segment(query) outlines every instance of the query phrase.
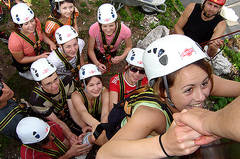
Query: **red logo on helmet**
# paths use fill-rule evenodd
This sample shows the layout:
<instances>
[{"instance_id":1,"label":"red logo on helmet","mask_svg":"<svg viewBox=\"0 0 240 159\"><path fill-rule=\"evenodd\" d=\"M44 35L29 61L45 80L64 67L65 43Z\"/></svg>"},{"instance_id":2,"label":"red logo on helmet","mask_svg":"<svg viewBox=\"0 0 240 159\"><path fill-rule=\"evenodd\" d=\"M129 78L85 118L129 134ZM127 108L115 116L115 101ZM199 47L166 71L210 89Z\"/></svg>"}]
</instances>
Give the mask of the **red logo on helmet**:
<instances>
[{"instance_id":1,"label":"red logo on helmet","mask_svg":"<svg viewBox=\"0 0 240 159\"><path fill-rule=\"evenodd\" d=\"M27 17L26 16L25 21L28 21L29 19L29 17Z\"/></svg>"},{"instance_id":2,"label":"red logo on helmet","mask_svg":"<svg viewBox=\"0 0 240 159\"><path fill-rule=\"evenodd\" d=\"M47 134L48 131L48 127L46 127L45 131Z\"/></svg>"},{"instance_id":3,"label":"red logo on helmet","mask_svg":"<svg viewBox=\"0 0 240 159\"><path fill-rule=\"evenodd\" d=\"M71 33L70 33L66 35L68 36L66 37L71 37Z\"/></svg>"},{"instance_id":4,"label":"red logo on helmet","mask_svg":"<svg viewBox=\"0 0 240 159\"><path fill-rule=\"evenodd\" d=\"M96 71L92 70L91 69L90 74L94 74L95 72Z\"/></svg>"},{"instance_id":5,"label":"red logo on helmet","mask_svg":"<svg viewBox=\"0 0 240 159\"><path fill-rule=\"evenodd\" d=\"M108 18L104 20L107 22L111 20Z\"/></svg>"},{"instance_id":6,"label":"red logo on helmet","mask_svg":"<svg viewBox=\"0 0 240 159\"><path fill-rule=\"evenodd\" d=\"M48 68L43 70L43 74L47 73L49 70Z\"/></svg>"},{"instance_id":7,"label":"red logo on helmet","mask_svg":"<svg viewBox=\"0 0 240 159\"><path fill-rule=\"evenodd\" d=\"M142 61L138 61L138 64L143 64L143 62Z\"/></svg>"},{"instance_id":8,"label":"red logo on helmet","mask_svg":"<svg viewBox=\"0 0 240 159\"><path fill-rule=\"evenodd\" d=\"M191 49L186 49L181 53L181 57L190 56L191 56L194 51L193 48L189 48Z\"/></svg>"}]
</instances>

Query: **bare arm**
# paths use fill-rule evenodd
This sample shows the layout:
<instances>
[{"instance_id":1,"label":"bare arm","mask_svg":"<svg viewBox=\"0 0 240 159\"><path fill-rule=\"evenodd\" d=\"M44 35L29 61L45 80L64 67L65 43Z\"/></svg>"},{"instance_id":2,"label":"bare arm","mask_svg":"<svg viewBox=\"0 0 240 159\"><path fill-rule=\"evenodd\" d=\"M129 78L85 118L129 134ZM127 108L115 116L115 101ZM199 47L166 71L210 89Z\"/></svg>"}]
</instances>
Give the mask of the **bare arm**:
<instances>
[{"instance_id":1,"label":"bare arm","mask_svg":"<svg viewBox=\"0 0 240 159\"><path fill-rule=\"evenodd\" d=\"M213 75L213 88L211 92L211 95L216 96L233 97L235 97L240 96L240 82L232 81L234 80L228 80L215 75Z\"/></svg>"},{"instance_id":2,"label":"bare arm","mask_svg":"<svg viewBox=\"0 0 240 159\"><path fill-rule=\"evenodd\" d=\"M109 107L109 92L107 88L104 88L102 95L102 104L101 119L101 123L107 123L108 121Z\"/></svg>"},{"instance_id":3,"label":"bare arm","mask_svg":"<svg viewBox=\"0 0 240 159\"><path fill-rule=\"evenodd\" d=\"M176 34L184 34L183 28L186 24L188 20L188 19L192 12L194 8L195 4L196 3L190 3L185 9L183 13L176 24L175 23L174 30Z\"/></svg>"},{"instance_id":4,"label":"bare arm","mask_svg":"<svg viewBox=\"0 0 240 159\"><path fill-rule=\"evenodd\" d=\"M45 118L51 121L53 121L60 125L63 131L64 136L72 143L76 141L77 140L77 136L71 132L71 131L67 125L62 121L58 119L56 115L54 113L50 113L52 114Z\"/></svg>"},{"instance_id":5,"label":"bare arm","mask_svg":"<svg viewBox=\"0 0 240 159\"><path fill-rule=\"evenodd\" d=\"M215 40L211 42L210 43L208 47L208 48L207 52L209 56L213 57L217 53L218 49L219 48L223 45L223 41L219 39L217 40ZM212 39L214 39L223 35L225 31L226 27L226 23L225 21L221 21L221 23L220 21L216 27L215 26L214 32L211 38Z\"/></svg>"},{"instance_id":6,"label":"bare arm","mask_svg":"<svg viewBox=\"0 0 240 159\"><path fill-rule=\"evenodd\" d=\"M115 65L116 64L120 62L125 59L128 54L129 50L130 51L132 47L132 42L131 37L127 39L125 39L125 46L126 44L125 49L122 55L114 57L113 59L112 57L112 61Z\"/></svg>"},{"instance_id":7,"label":"bare arm","mask_svg":"<svg viewBox=\"0 0 240 159\"><path fill-rule=\"evenodd\" d=\"M98 59L97 59L94 51L95 39L94 37L89 36L88 43L88 55L89 57L95 65L99 68L102 73L106 71L106 66L98 61Z\"/></svg>"},{"instance_id":8,"label":"bare arm","mask_svg":"<svg viewBox=\"0 0 240 159\"><path fill-rule=\"evenodd\" d=\"M51 50L55 50L56 48L56 44L51 40L49 38L46 34L46 33L43 32L43 41L49 45Z\"/></svg>"},{"instance_id":9,"label":"bare arm","mask_svg":"<svg viewBox=\"0 0 240 159\"><path fill-rule=\"evenodd\" d=\"M81 119L81 118L77 112L75 108L75 106L74 108L71 100L72 99L67 99L68 107L72 118L75 122L76 124L77 122L77 126L78 125L82 128L86 127L87 126Z\"/></svg>"},{"instance_id":10,"label":"bare arm","mask_svg":"<svg viewBox=\"0 0 240 159\"><path fill-rule=\"evenodd\" d=\"M92 116L88 111L83 103L83 102L80 95L76 90L75 92L73 92L71 97L73 105L77 112L81 118L83 122L84 122L88 125L93 127L98 125L99 124L101 123L98 121L93 117Z\"/></svg>"},{"instance_id":11,"label":"bare arm","mask_svg":"<svg viewBox=\"0 0 240 159\"><path fill-rule=\"evenodd\" d=\"M142 110L137 110L126 125L120 129L114 137L108 142L101 147L97 155L97 159L119 159L123 158L127 159L134 158L138 159L157 158L166 157L161 148L159 142L159 136L148 138L144 138L147 136L154 130L159 133L163 133L166 125L165 117L162 112L153 108L140 109ZM167 134L166 132L162 137L162 142L166 151L170 155L180 155L187 154L191 153L196 150L199 146L195 146L193 140L191 139L199 137L199 134L189 128L185 129L185 127L178 127L176 130L176 125L173 123L169 129ZM182 133L176 134L180 129ZM184 149L180 148L183 145ZM188 145L187 144L191 143L192 140L192 144ZM182 142L184 141L186 140L186 143ZM180 143L182 145L179 147ZM188 132L188 135L185 133Z\"/></svg>"},{"instance_id":12,"label":"bare arm","mask_svg":"<svg viewBox=\"0 0 240 159\"><path fill-rule=\"evenodd\" d=\"M85 64L84 57L84 53L82 52L80 56L80 66L83 66Z\"/></svg>"},{"instance_id":13,"label":"bare arm","mask_svg":"<svg viewBox=\"0 0 240 159\"><path fill-rule=\"evenodd\" d=\"M33 62L41 58L47 58L50 53L44 53L40 55L36 56L24 56L24 53L22 52L11 52L11 53L16 61L22 64L32 63Z\"/></svg>"},{"instance_id":14,"label":"bare arm","mask_svg":"<svg viewBox=\"0 0 240 159\"><path fill-rule=\"evenodd\" d=\"M88 54L89 58L93 61L94 64L98 66L100 63L97 59L94 51L95 39L94 37L89 36L88 43Z\"/></svg>"},{"instance_id":15,"label":"bare arm","mask_svg":"<svg viewBox=\"0 0 240 159\"><path fill-rule=\"evenodd\" d=\"M204 109L196 108L186 111L182 111L184 112L174 114L174 119L179 122L183 123L191 127L202 134L209 136L214 135L215 135L227 138L238 141L240 141L240 124L239 126L240 121L239 114L240 116L240 111L239 107L240 103L240 97L238 97L232 102L226 106L222 109L216 112L212 112ZM201 144L205 144L205 143L204 139L203 141L197 141Z\"/></svg>"},{"instance_id":16,"label":"bare arm","mask_svg":"<svg viewBox=\"0 0 240 159\"><path fill-rule=\"evenodd\" d=\"M109 98L110 102L110 105L109 103L110 108L110 112L111 111L115 103L116 105L118 102L118 92L112 91L110 91L110 100Z\"/></svg>"},{"instance_id":17,"label":"bare arm","mask_svg":"<svg viewBox=\"0 0 240 159\"><path fill-rule=\"evenodd\" d=\"M122 55L121 56L122 60L125 59L132 47L132 42L131 37L127 39L125 39L125 44L126 46L124 51Z\"/></svg>"}]
</instances>

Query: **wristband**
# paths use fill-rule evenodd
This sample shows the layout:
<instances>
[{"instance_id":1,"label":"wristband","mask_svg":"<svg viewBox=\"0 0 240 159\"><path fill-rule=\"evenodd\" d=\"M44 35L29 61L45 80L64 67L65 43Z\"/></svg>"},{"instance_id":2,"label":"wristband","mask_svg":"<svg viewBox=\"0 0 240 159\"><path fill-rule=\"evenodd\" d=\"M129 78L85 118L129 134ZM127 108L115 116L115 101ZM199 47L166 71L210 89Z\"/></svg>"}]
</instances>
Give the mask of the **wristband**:
<instances>
[{"instance_id":1,"label":"wristband","mask_svg":"<svg viewBox=\"0 0 240 159\"><path fill-rule=\"evenodd\" d=\"M166 153L166 152L164 148L161 140L162 134L160 134L159 138L159 142L162 150L167 157L172 157L170 156Z\"/></svg>"},{"instance_id":2,"label":"wristband","mask_svg":"<svg viewBox=\"0 0 240 159\"><path fill-rule=\"evenodd\" d=\"M97 139L101 134L104 129L102 125L103 124L98 124L98 125L95 130L93 134L96 140L97 140Z\"/></svg>"}]
</instances>

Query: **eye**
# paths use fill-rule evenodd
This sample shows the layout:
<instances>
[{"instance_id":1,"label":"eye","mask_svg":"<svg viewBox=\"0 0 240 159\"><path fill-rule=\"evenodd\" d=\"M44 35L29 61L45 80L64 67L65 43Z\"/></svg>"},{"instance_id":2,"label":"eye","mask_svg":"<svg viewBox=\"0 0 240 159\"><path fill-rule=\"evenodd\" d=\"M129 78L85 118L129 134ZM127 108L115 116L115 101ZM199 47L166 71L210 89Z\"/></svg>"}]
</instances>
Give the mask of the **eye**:
<instances>
[{"instance_id":1,"label":"eye","mask_svg":"<svg viewBox=\"0 0 240 159\"><path fill-rule=\"evenodd\" d=\"M204 81L202 84L202 87L206 88L208 86L209 80L206 80L208 81Z\"/></svg>"},{"instance_id":2,"label":"eye","mask_svg":"<svg viewBox=\"0 0 240 159\"><path fill-rule=\"evenodd\" d=\"M186 94L190 94L193 90L193 88L188 88L184 90L185 95Z\"/></svg>"}]
</instances>

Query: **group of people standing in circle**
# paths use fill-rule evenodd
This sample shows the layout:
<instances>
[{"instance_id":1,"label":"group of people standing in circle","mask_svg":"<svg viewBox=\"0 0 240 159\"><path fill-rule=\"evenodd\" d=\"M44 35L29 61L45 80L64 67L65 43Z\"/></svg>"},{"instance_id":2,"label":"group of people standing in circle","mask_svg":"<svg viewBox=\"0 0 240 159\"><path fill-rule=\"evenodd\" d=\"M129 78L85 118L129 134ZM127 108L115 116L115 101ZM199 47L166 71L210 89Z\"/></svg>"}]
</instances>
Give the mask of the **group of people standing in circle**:
<instances>
[{"instance_id":1,"label":"group of people standing in circle","mask_svg":"<svg viewBox=\"0 0 240 159\"><path fill-rule=\"evenodd\" d=\"M86 154L96 145L102 146L98 152L97 158L101 159L112 158L159 158L186 155L194 152L202 145L210 142L219 138L213 133L203 133L191 127L181 119L179 113L175 119L173 113L181 112L185 113L194 107L203 108L206 100L209 95L236 97L240 95L239 87L240 83L224 79L214 75L208 62L205 61L206 55L192 39L183 35L169 35L155 41L145 49L132 48L131 30L118 20L116 11L113 5L107 3L100 6L97 12L97 22L90 26L87 52L89 64L85 63L83 53L85 42L78 37L78 31L77 18L80 14L74 4L74 0L55 0L55 6L51 14L47 19L44 33L41 27L41 23L31 8L24 3L15 4L10 11L14 25L14 29L9 38L9 49L12 55L14 64L22 77L36 82L36 87L34 87L28 103L22 104L12 99L14 93L1 79L0 86L1 92L0 96L1 132L22 142L21 159L36 158L86 158ZM127 64L124 71L113 76L109 83L109 89L103 85L103 74L107 72L112 64L117 64L126 59ZM119 47L122 42L126 42L123 53L119 55Z\"/></svg>"}]
</instances>

